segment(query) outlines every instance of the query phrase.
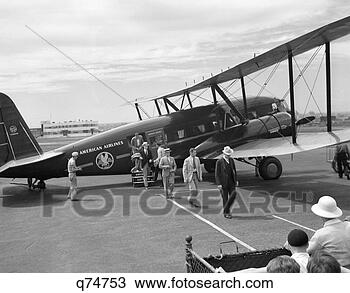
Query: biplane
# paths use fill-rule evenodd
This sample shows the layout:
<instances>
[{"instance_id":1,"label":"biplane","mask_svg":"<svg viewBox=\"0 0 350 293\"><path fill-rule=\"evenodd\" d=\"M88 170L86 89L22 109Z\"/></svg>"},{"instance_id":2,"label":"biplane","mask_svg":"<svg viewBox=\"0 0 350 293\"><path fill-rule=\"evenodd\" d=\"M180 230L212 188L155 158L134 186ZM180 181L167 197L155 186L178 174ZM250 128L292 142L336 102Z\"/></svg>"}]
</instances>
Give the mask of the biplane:
<instances>
[{"instance_id":1,"label":"biplane","mask_svg":"<svg viewBox=\"0 0 350 293\"><path fill-rule=\"evenodd\" d=\"M338 144L350 140L350 129L332 131L331 110L331 67L330 42L350 34L350 16L312 31L196 84L174 92L144 101L153 103L157 110L157 117L143 119L141 102L134 103L140 121L115 128L45 153L31 133L20 113L11 99L6 94L0 93L0 177L19 178L38 179L38 188L45 188L45 179L67 176L67 161L74 150L80 154L76 163L84 168L77 175L85 176L129 174L132 167L130 140L137 131L150 143L151 151L156 152L157 142L163 143L172 149L172 154L180 167L188 154L188 148L193 147L197 148L197 153L208 172L212 172L224 146L229 145L235 150L234 158L254 166L262 178L267 180L280 178L282 171L282 164L276 156L301 152ZM327 121L327 132L307 133L297 133L297 126L313 121L314 117L307 117L297 120L295 111L294 92L293 57L321 46L325 47ZM290 110L283 99L264 96L246 96L245 77L253 73L286 60L288 61ZM238 99L231 99L221 84L235 80L241 83L242 98ZM193 106L192 94L204 89L210 89L212 99L208 105ZM173 101L175 97L181 102L180 106Z\"/></svg>"}]
</instances>

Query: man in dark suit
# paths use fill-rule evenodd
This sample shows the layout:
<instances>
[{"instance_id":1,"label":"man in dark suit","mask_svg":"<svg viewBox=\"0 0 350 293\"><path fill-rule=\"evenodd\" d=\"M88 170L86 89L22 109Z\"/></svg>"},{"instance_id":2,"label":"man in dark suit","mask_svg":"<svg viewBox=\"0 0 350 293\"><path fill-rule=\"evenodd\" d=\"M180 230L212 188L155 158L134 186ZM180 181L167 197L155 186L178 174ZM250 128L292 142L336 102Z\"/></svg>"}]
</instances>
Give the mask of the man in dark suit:
<instances>
[{"instance_id":1,"label":"man in dark suit","mask_svg":"<svg viewBox=\"0 0 350 293\"><path fill-rule=\"evenodd\" d=\"M340 144L336 146L335 158L334 156L334 158L337 163L338 172L339 178L342 178L343 177L343 173L346 172L348 164L347 162L350 158L350 153L347 144L343 143L345 144Z\"/></svg>"},{"instance_id":2,"label":"man in dark suit","mask_svg":"<svg viewBox=\"0 0 350 293\"><path fill-rule=\"evenodd\" d=\"M223 157L216 161L215 176L217 185L222 197L223 201L223 213L225 218L231 219L233 217L230 213L230 209L235 199L236 195L237 176L235 164L233 158L231 157L233 154L233 150L228 146L226 146L223 151Z\"/></svg>"},{"instance_id":3,"label":"man in dark suit","mask_svg":"<svg viewBox=\"0 0 350 293\"><path fill-rule=\"evenodd\" d=\"M143 177L145 189L148 189L148 182L147 178L148 174L148 170L153 161L152 153L151 152L149 148L149 146L147 142L144 142L140 150L141 160L141 164L143 173Z\"/></svg>"}]
</instances>

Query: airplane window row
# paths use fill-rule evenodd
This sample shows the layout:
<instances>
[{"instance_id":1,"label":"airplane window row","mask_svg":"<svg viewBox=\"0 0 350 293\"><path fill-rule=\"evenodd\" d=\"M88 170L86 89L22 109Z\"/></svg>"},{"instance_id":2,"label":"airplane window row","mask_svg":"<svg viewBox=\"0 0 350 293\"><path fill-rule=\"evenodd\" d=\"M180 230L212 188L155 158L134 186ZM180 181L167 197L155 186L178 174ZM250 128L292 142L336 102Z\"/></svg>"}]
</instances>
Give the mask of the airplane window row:
<instances>
[{"instance_id":1,"label":"airplane window row","mask_svg":"<svg viewBox=\"0 0 350 293\"><path fill-rule=\"evenodd\" d=\"M208 122L197 125L195 125L188 127L183 126L179 129L167 129L165 130L168 143L169 142L170 142L190 137L194 137L199 135L217 130L220 124L216 121L208 121Z\"/></svg>"}]
</instances>

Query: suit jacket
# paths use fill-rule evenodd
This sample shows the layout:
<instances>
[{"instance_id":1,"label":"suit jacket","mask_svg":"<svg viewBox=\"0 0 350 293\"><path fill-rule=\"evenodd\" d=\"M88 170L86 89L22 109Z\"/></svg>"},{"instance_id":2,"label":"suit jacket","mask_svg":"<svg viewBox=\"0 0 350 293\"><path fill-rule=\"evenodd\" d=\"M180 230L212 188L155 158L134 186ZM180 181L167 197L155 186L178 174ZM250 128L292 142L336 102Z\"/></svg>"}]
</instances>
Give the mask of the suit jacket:
<instances>
[{"instance_id":1,"label":"suit jacket","mask_svg":"<svg viewBox=\"0 0 350 293\"><path fill-rule=\"evenodd\" d=\"M149 160L153 160L153 157L150 149L148 147L147 150L147 156L146 154L143 147L140 149L141 159L142 157L141 162L142 167L143 167L147 164L145 163L149 163Z\"/></svg>"},{"instance_id":2,"label":"suit jacket","mask_svg":"<svg viewBox=\"0 0 350 293\"><path fill-rule=\"evenodd\" d=\"M194 167L193 161L193 157L191 156L189 156L189 157L185 159L183 166L183 177L185 182L192 182L193 172L195 170L197 171L197 175L199 180L202 181L202 172L200 164L200 161L198 157L194 157L195 160L195 165Z\"/></svg>"},{"instance_id":3,"label":"suit jacket","mask_svg":"<svg viewBox=\"0 0 350 293\"><path fill-rule=\"evenodd\" d=\"M221 185L224 189L229 187L229 173L226 172L226 168L225 165L227 164L224 158L223 157L219 159L218 159L216 163L215 172L215 177L217 185ZM233 176L232 180L234 183L234 187L236 186L237 180L237 176L235 164L233 159L229 157L229 164L232 169Z\"/></svg>"},{"instance_id":4,"label":"suit jacket","mask_svg":"<svg viewBox=\"0 0 350 293\"><path fill-rule=\"evenodd\" d=\"M174 158L169 156L170 157L165 156L161 158L159 164L159 168L162 169L162 175L163 177L167 177L171 174L169 173L175 173L177 166Z\"/></svg>"},{"instance_id":5,"label":"suit jacket","mask_svg":"<svg viewBox=\"0 0 350 293\"><path fill-rule=\"evenodd\" d=\"M339 157L340 160L348 160L350 157L350 153L347 144L341 144L336 146L335 156L334 158L336 161Z\"/></svg>"},{"instance_id":6,"label":"suit jacket","mask_svg":"<svg viewBox=\"0 0 350 293\"><path fill-rule=\"evenodd\" d=\"M338 218L336 219L328 220L324 225L324 227L316 231L314 235L311 237L307 251L310 255L317 250L323 249L337 259L341 266L346 266L350 265L350 222L342 221Z\"/></svg>"}]
</instances>

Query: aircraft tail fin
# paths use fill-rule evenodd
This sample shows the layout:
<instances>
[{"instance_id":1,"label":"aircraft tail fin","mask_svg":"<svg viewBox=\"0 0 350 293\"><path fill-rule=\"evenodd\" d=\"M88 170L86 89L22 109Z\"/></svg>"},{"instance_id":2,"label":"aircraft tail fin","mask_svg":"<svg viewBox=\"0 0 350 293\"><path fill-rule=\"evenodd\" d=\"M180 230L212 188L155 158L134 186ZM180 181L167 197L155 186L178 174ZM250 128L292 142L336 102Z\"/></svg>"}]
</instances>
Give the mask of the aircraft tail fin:
<instances>
[{"instance_id":1,"label":"aircraft tail fin","mask_svg":"<svg viewBox=\"0 0 350 293\"><path fill-rule=\"evenodd\" d=\"M38 143L32 134L20 113L14 103L7 95L0 93L0 166L12 160L16 160L42 154L43 153Z\"/></svg>"}]
</instances>

